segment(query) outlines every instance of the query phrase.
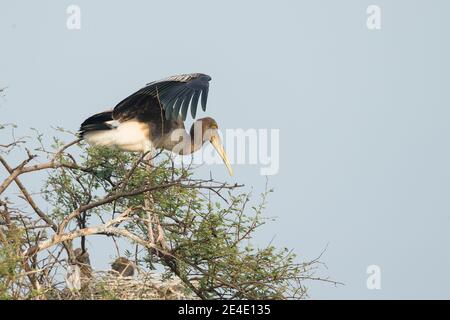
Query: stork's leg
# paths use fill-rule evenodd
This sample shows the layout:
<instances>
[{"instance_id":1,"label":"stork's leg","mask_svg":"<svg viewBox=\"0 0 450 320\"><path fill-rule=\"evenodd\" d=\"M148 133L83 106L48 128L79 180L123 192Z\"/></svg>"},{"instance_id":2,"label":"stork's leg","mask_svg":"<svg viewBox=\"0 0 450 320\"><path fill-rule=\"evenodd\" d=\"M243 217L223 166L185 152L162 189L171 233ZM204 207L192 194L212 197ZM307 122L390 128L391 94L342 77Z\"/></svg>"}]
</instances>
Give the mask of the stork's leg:
<instances>
[{"instance_id":1,"label":"stork's leg","mask_svg":"<svg viewBox=\"0 0 450 320\"><path fill-rule=\"evenodd\" d=\"M146 154L144 158L145 161L150 163L151 164L152 159L155 153L155 150L152 145L150 141L143 146L144 153Z\"/></svg>"},{"instance_id":2,"label":"stork's leg","mask_svg":"<svg viewBox=\"0 0 450 320\"><path fill-rule=\"evenodd\" d=\"M144 204L146 208L147 216L147 225L149 241L154 244L159 243L165 249L164 231L161 225L158 217L154 213L154 200L152 194L149 192L144 199ZM147 169L150 174L153 169L153 159L155 152L153 147L149 144L147 154L144 159L147 164ZM155 233L153 229L153 223L155 223L156 231L157 236L155 241Z\"/></svg>"},{"instance_id":3,"label":"stork's leg","mask_svg":"<svg viewBox=\"0 0 450 320\"><path fill-rule=\"evenodd\" d=\"M152 195L149 191L145 196L144 199L144 204L147 217L147 227L148 237L149 241L153 244L155 244L154 233L153 231L152 214L154 210L154 203ZM152 169L152 160L153 154L152 150L153 148L149 145L146 149L148 150L144 151L147 153L144 158L144 160L147 164L147 171L150 173Z\"/></svg>"}]
</instances>

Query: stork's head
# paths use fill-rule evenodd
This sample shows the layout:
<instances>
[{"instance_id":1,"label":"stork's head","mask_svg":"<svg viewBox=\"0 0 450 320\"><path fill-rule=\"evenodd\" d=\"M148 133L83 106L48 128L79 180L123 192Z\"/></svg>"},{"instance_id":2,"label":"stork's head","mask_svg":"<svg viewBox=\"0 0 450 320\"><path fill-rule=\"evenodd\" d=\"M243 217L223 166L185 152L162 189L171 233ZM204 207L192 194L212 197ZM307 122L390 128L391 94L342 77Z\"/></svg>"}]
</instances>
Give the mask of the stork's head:
<instances>
[{"instance_id":1,"label":"stork's head","mask_svg":"<svg viewBox=\"0 0 450 320\"><path fill-rule=\"evenodd\" d=\"M206 117L196 121L196 123L192 126L191 131L191 136L197 136L195 131L199 128L201 129L201 135L203 143L209 141L214 147L222 159L232 177L233 173L230 162L224 149L219 135L217 122L211 117Z\"/></svg>"}]
</instances>

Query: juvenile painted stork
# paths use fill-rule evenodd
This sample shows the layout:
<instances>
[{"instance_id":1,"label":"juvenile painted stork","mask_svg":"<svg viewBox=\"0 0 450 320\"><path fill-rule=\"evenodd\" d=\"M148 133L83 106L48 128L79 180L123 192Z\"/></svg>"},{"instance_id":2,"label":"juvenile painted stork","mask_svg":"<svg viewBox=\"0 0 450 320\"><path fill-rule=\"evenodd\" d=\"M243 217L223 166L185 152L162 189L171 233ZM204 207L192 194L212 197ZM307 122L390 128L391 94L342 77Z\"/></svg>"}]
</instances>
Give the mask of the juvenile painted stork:
<instances>
[{"instance_id":1,"label":"juvenile painted stork","mask_svg":"<svg viewBox=\"0 0 450 320\"><path fill-rule=\"evenodd\" d=\"M80 136L90 144L100 146L115 147L125 151L147 152L154 148L167 150L183 155L190 154L200 149L206 141L210 141L224 162L230 174L234 174L218 133L218 124L213 118L207 117L195 121L188 133L184 124L189 109L193 119L195 119L199 99L204 112L206 108L210 76L199 73L174 76L150 83L144 87L120 102L114 109L93 115L82 123L80 130Z\"/></svg>"}]
</instances>

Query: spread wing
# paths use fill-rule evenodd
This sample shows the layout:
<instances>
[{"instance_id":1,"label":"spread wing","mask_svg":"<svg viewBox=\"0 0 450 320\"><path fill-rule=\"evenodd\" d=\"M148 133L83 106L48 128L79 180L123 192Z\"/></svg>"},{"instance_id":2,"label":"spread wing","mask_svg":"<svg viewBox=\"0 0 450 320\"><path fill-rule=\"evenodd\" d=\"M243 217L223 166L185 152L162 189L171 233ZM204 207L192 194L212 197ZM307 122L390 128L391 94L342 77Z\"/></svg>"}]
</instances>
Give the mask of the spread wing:
<instances>
[{"instance_id":1,"label":"spread wing","mask_svg":"<svg viewBox=\"0 0 450 320\"><path fill-rule=\"evenodd\" d=\"M138 119L147 118L150 114L163 109L167 120L176 120L181 113L183 121L186 119L189 106L192 117L195 118L199 100L201 100L202 108L204 112L206 108L209 86L210 76L199 73L189 74L174 76L161 80L149 83L143 88L139 90L122 101L114 108L113 114L113 118L117 120L127 120L135 118Z\"/></svg>"}]
</instances>

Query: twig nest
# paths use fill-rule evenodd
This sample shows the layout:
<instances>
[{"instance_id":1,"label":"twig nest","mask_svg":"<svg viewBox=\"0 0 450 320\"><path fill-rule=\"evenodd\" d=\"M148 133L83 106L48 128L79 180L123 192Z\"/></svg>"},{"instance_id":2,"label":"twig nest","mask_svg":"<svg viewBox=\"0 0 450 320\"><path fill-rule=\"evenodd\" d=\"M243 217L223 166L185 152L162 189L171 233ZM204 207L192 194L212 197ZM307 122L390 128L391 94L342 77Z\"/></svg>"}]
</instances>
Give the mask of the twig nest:
<instances>
[{"instance_id":1,"label":"twig nest","mask_svg":"<svg viewBox=\"0 0 450 320\"><path fill-rule=\"evenodd\" d=\"M196 299L196 297L187 289L179 278L175 278L163 279L162 275L154 272L140 272L138 275L125 277L119 275L115 272L107 271L105 272L93 272L92 277L87 285L82 287L76 292L65 289L61 292L62 298L67 299L98 300L109 300L113 299L128 300L173 300Z\"/></svg>"}]
</instances>

